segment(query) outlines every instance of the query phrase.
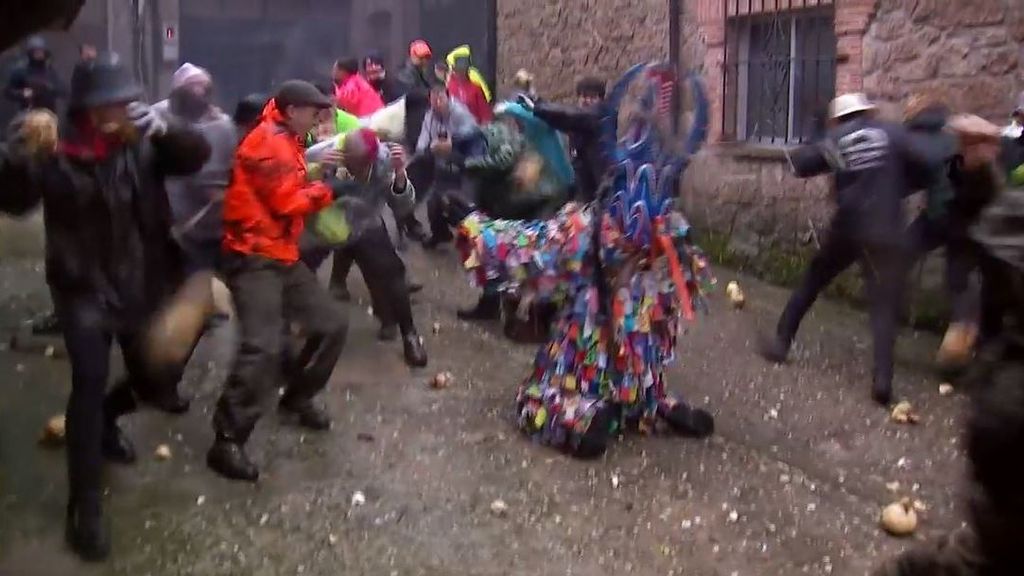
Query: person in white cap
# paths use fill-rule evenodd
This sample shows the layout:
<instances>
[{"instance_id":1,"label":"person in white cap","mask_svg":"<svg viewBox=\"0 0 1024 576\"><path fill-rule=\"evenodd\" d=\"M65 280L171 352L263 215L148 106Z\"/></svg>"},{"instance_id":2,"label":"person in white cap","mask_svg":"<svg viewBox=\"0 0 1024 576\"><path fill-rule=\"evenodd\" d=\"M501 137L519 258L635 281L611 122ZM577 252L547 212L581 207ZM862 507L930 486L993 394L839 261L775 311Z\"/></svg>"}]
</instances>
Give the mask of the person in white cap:
<instances>
[{"instance_id":1,"label":"person in white cap","mask_svg":"<svg viewBox=\"0 0 1024 576\"><path fill-rule=\"evenodd\" d=\"M222 226L222 199L229 180L233 157L239 136L230 117L213 104L213 80L208 71L187 62L173 74L169 98L154 105L154 109L165 118L172 119L190 126L202 133L212 147L211 156L198 173L189 176L168 179L167 185L169 200L173 215L175 237L184 252L187 273L215 269L221 252Z\"/></svg>"},{"instance_id":2,"label":"person in white cap","mask_svg":"<svg viewBox=\"0 0 1024 576\"><path fill-rule=\"evenodd\" d=\"M874 106L864 94L844 94L834 100L830 108L830 127L823 140L786 152L794 173L802 178L826 174L833 174L837 208L825 240L791 297L779 321L775 335L762 346L761 355L774 362L784 362L802 319L822 291L840 274L856 262L860 263L869 302L874 346L874 362L872 396L879 404L887 405L892 399L893 359L897 319L903 292L907 262L907 238L902 200L914 191L927 187L941 163L942 155L923 146L924 142L911 138L901 125L876 119Z\"/></svg>"}]
</instances>

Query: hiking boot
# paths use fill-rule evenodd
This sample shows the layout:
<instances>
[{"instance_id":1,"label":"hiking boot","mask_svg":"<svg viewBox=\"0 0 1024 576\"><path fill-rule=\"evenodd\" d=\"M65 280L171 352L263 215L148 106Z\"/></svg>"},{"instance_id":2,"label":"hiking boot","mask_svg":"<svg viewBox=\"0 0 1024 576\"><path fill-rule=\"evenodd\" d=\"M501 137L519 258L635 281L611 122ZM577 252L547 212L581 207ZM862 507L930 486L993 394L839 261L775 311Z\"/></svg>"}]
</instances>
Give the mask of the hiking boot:
<instances>
[{"instance_id":1,"label":"hiking boot","mask_svg":"<svg viewBox=\"0 0 1024 576\"><path fill-rule=\"evenodd\" d=\"M501 314L500 303L500 298L496 295L484 294L479 299L476 305L472 308L457 311L457 317L462 320L469 321L480 321L495 320L499 319Z\"/></svg>"},{"instance_id":2,"label":"hiking boot","mask_svg":"<svg viewBox=\"0 0 1024 576\"><path fill-rule=\"evenodd\" d=\"M705 410L692 408L682 403L677 403L664 414L665 419L676 434L696 438L705 438L714 433L714 417Z\"/></svg>"},{"instance_id":3,"label":"hiking boot","mask_svg":"<svg viewBox=\"0 0 1024 576\"><path fill-rule=\"evenodd\" d=\"M89 562L100 562L106 560L109 556L111 548L111 541L109 532L103 518L99 494L89 498L80 500L72 499L67 506L65 538L71 549L83 560Z\"/></svg>"},{"instance_id":4,"label":"hiking boot","mask_svg":"<svg viewBox=\"0 0 1024 576\"><path fill-rule=\"evenodd\" d=\"M397 324L391 323L386 324L382 324L378 332L377 337L378 341L386 342L395 341L399 335L399 330Z\"/></svg>"},{"instance_id":5,"label":"hiking boot","mask_svg":"<svg viewBox=\"0 0 1024 576\"><path fill-rule=\"evenodd\" d=\"M407 334L403 335L403 345L405 361L411 367L425 367L428 363L428 357L421 337L415 331Z\"/></svg>"},{"instance_id":6,"label":"hiking boot","mask_svg":"<svg viewBox=\"0 0 1024 576\"><path fill-rule=\"evenodd\" d=\"M111 423L106 425L102 435L101 446L103 455L107 460L115 463L127 465L135 463L137 459L135 448L130 440L120 427L115 423Z\"/></svg>"},{"instance_id":7,"label":"hiking boot","mask_svg":"<svg viewBox=\"0 0 1024 576\"><path fill-rule=\"evenodd\" d=\"M254 482L258 480L259 472L257 467L249 458L245 452L243 446L226 440L217 439L207 454L207 463L210 468L227 479Z\"/></svg>"},{"instance_id":8,"label":"hiking boot","mask_svg":"<svg viewBox=\"0 0 1024 576\"><path fill-rule=\"evenodd\" d=\"M325 431L330 429L332 422L330 417L325 410L317 406L311 401L307 401L293 405L285 402L280 403L279 409L284 413L296 417L299 425L308 429L316 431Z\"/></svg>"},{"instance_id":9,"label":"hiking boot","mask_svg":"<svg viewBox=\"0 0 1024 576\"><path fill-rule=\"evenodd\" d=\"M791 345L790 341L776 335L769 338L762 338L760 343L758 352L764 359L777 364L782 364L786 363Z\"/></svg>"}]
</instances>

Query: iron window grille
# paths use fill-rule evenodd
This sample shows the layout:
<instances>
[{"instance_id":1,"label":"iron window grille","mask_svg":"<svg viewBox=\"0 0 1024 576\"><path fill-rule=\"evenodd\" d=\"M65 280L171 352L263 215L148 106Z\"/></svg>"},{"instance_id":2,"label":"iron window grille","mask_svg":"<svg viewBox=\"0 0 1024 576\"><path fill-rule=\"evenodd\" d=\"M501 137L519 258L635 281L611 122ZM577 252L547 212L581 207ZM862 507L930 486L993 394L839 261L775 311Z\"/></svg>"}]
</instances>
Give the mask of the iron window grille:
<instances>
[{"instance_id":1,"label":"iron window grille","mask_svg":"<svg viewBox=\"0 0 1024 576\"><path fill-rule=\"evenodd\" d=\"M784 145L812 140L823 131L828 103L834 98L836 75L836 38L834 26L834 8L829 0L724 0L726 26L723 122L724 139L763 145Z\"/></svg>"}]
</instances>

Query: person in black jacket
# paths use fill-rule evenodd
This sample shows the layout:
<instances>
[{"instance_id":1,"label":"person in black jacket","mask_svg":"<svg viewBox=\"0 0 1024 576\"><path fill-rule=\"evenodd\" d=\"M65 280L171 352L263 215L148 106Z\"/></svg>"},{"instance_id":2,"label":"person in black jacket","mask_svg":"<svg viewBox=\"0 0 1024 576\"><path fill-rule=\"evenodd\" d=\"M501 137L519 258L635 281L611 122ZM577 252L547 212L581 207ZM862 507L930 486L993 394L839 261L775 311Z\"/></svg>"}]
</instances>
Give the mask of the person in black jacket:
<instances>
[{"instance_id":1,"label":"person in black jacket","mask_svg":"<svg viewBox=\"0 0 1024 576\"><path fill-rule=\"evenodd\" d=\"M33 36L26 43L26 59L12 70L5 92L6 97L17 104L23 110L42 108L55 112L58 99L65 95L65 86L52 65L50 51L42 37Z\"/></svg>"},{"instance_id":2,"label":"person in black jacket","mask_svg":"<svg viewBox=\"0 0 1024 576\"><path fill-rule=\"evenodd\" d=\"M362 64L364 76L373 88L377 90L385 104L389 104L394 102L406 94L408 89L401 81L391 76L388 72L385 67L383 58L377 53L372 53L364 57Z\"/></svg>"},{"instance_id":3,"label":"person in black jacket","mask_svg":"<svg viewBox=\"0 0 1024 576\"><path fill-rule=\"evenodd\" d=\"M885 406L892 398L893 357L899 308L903 294L908 246L902 201L910 194L929 185L942 161L941 154L931 153L909 137L903 126L874 118L874 107L863 94L847 94L834 99L831 110L832 127L823 141L802 147L788 153L795 175L803 178L832 173L838 205L826 240L812 260L809 268L793 293L779 321L775 336L762 347L761 354L771 361L784 362L801 321L820 293L841 273L856 262L860 263L869 301L874 347L874 373L872 397Z\"/></svg>"},{"instance_id":4,"label":"person in black jacket","mask_svg":"<svg viewBox=\"0 0 1024 576\"><path fill-rule=\"evenodd\" d=\"M600 143L600 105L605 97L606 87L604 81L590 76L579 80L576 88L577 106L572 106L543 102L532 103L526 96L518 99L528 108L532 108L534 115L554 128L567 134L569 138L574 171L576 178L573 200L587 202L594 200L597 192L609 163L602 151Z\"/></svg>"},{"instance_id":5,"label":"person in black jacket","mask_svg":"<svg viewBox=\"0 0 1024 576\"><path fill-rule=\"evenodd\" d=\"M135 409L139 400L166 406L175 402L181 369L157 370L144 359L142 335L147 317L181 282L182 258L170 233L170 210L163 184L166 176L191 174L201 169L211 151L203 136L191 129L165 123L148 106L137 101L143 94L115 54L103 54L76 73L64 135L58 145L48 145L35 135L45 113L33 111L14 120L6 147L0 150L0 211L21 215L43 202L46 239L46 274L71 363L72 387L66 414L69 497L66 535L72 548L88 561L106 558L111 544L102 516L102 459L125 463L135 461L134 449L117 424L118 417ZM128 374L109 394L104 394L110 370L110 346L117 339Z\"/></svg>"},{"instance_id":6,"label":"person in black jacket","mask_svg":"<svg viewBox=\"0 0 1024 576\"><path fill-rule=\"evenodd\" d=\"M973 136L974 144L966 144L961 175L965 184L992 200L980 209L977 221L972 223L971 236L979 245L984 281L995 289L990 295L998 300L999 313L1005 320L996 334L981 347L968 374L972 389L970 413L966 421L965 447L970 470L966 521L963 526L941 537L915 546L882 564L873 572L873 576L1000 576L1020 573L1020 546L1024 539L1024 501L1020 497L1020 487L1024 481L1024 462L1018 456L1024 447L1024 323L1024 187L1015 186L999 191L1002 179L998 172L1005 167L996 165L998 128L991 124L983 140ZM985 121L974 123L984 127Z\"/></svg>"},{"instance_id":7,"label":"person in black jacket","mask_svg":"<svg viewBox=\"0 0 1024 576\"><path fill-rule=\"evenodd\" d=\"M427 42L423 40L415 40L410 44L409 53L409 58L398 74L398 80L403 84L406 92L417 89L427 92L433 84L438 83L435 79L431 62L432 56L432 50Z\"/></svg>"},{"instance_id":8,"label":"person in black jacket","mask_svg":"<svg viewBox=\"0 0 1024 576\"><path fill-rule=\"evenodd\" d=\"M951 113L944 104L931 95L921 94L910 100L905 124L913 135L945 143L945 148L939 151L943 161L927 193L927 201L925 209L909 228L912 258L916 261L939 247L944 248L946 260L946 287L951 300L951 315L950 324L938 356L939 365L946 369L960 369L966 362L979 329L979 292L971 285L970 276L978 268L980 249L970 237L969 228L992 198L990 190L966 184L961 158L956 143L942 137Z\"/></svg>"}]
</instances>

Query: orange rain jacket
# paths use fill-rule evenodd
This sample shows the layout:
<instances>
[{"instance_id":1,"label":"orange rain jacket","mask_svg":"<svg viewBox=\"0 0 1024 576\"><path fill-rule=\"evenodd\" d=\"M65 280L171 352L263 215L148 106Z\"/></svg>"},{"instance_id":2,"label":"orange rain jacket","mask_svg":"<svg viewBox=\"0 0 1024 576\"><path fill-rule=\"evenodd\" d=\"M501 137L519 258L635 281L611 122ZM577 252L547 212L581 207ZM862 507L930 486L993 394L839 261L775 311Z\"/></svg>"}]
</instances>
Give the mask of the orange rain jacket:
<instances>
[{"instance_id":1,"label":"orange rain jacket","mask_svg":"<svg viewBox=\"0 0 1024 576\"><path fill-rule=\"evenodd\" d=\"M232 180L226 192L224 203L224 250L245 254L256 255L290 264L299 260L298 240L303 230L306 216L327 206L332 202L331 190L321 182L308 182L303 148L299 138L284 126L284 118L272 98L263 111L260 124L243 139L236 153Z\"/></svg>"}]
</instances>

